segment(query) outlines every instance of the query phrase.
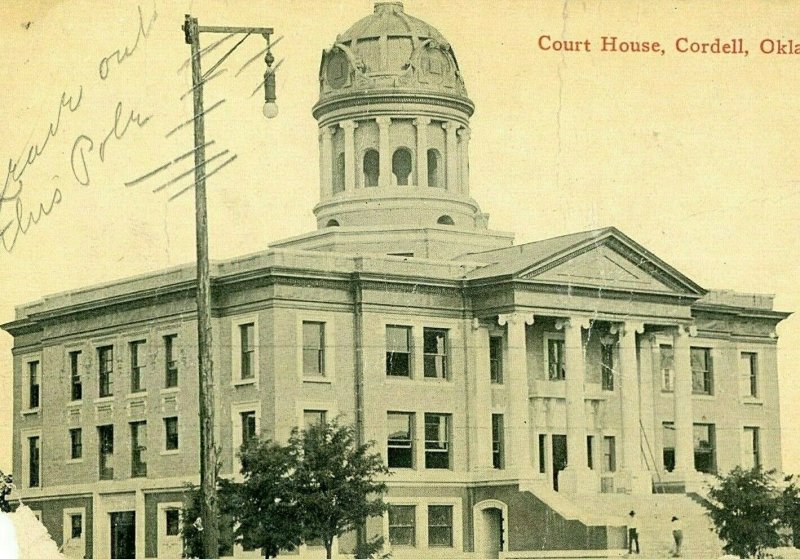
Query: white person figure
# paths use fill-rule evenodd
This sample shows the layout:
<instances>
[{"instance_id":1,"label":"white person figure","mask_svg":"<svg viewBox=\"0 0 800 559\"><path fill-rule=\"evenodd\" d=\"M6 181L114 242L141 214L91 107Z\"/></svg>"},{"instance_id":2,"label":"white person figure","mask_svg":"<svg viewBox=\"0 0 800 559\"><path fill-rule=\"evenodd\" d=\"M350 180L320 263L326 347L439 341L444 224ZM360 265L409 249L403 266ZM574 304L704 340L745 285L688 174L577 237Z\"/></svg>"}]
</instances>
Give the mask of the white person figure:
<instances>
[{"instance_id":1,"label":"white person figure","mask_svg":"<svg viewBox=\"0 0 800 559\"><path fill-rule=\"evenodd\" d=\"M674 557L681 557L681 548L683 539L682 524L681 520L677 516L673 516L671 521L672 533L675 544L675 548L673 554Z\"/></svg>"},{"instance_id":2,"label":"white person figure","mask_svg":"<svg viewBox=\"0 0 800 559\"><path fill-rule=\"evenodd\" d=\"M639 522L634 510L631 510L629 514L628 527L628 532L629 554L634 553L634 542L635 544L635 553L640 554L639 536L638 532L639 528Z\"/></svg>"}]
</instances>

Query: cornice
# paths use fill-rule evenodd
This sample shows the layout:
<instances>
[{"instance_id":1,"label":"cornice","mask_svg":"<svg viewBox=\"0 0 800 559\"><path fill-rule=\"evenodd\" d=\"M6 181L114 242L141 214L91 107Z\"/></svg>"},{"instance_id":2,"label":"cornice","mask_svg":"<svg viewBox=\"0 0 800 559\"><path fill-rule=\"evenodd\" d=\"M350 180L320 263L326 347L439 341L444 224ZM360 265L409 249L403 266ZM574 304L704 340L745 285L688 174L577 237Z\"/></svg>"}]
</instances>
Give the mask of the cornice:
<instances>
[{"instance_id":1,"label":"cornice","mask_svg":"<svg viewBox=\"0 0 800 559\"><path fill-rule=\"evenodd\" d=\"M312 109L312 115L318 121L327 113L352 107L364 107L364 112L374 116L374 111L370 111L367 107L378 104L430 105L454 109L470 117L474 113L475 107L474 103L468 98L442 93L413 90L404 91L383 90L361 91L334 96L319 100Z\"/></svg>"}]
</instances>

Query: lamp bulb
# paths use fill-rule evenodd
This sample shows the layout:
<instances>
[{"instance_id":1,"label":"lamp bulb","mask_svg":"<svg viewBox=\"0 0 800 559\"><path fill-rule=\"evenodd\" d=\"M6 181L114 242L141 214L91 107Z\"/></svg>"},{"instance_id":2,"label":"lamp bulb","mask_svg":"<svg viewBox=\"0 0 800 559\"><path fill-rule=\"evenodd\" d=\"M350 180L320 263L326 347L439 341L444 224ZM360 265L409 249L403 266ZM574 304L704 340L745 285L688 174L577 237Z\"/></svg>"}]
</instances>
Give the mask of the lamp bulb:
<instances>
[{"instance_id":1,"label":"lamp bulb","mask_svg":"<svg viewBox=\"0 0 800 559\"><path fill-rule=\"evenodd\" d=\"M275 118L278 114L278 107L275 102L269 101L271 102L265 102L263 108L263 115L268 119Z\"/></svg>"}]
</instances>

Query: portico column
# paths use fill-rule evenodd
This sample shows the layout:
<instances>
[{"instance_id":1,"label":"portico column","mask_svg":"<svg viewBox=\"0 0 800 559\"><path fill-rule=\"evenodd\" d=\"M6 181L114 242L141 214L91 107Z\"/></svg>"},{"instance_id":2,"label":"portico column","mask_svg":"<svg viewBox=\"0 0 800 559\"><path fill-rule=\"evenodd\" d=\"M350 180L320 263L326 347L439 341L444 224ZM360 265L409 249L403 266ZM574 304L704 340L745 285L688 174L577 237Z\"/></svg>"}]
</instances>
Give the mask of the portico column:
<instances>
[{"instance_id":1,"label":"portico column","mask_svg":"<svg viewBox=\"0 0 800 559\"><path fill-rule=\"evenodd\" d=\"M526 325L532 325L534 321L534 314L511 313L498 316L498 324L506 327L507 351L507 367L503 367L506 372L508 412L504 427L507 434L508 467L516 469L520 477L532 477L529 406L530 397L528 379L526 345Z\"/></svg>"},{"instance_id":2,"label":"portico column","mask_svg":"<svg viewBox=\"0 0 800 559\"><path fill-rule=\"evenodd\" d=\"M468 127L463 127L457 132L461 139L460 146L460 157L461 179L461 193L468 197L469 193L469 155L468 151L471 132Z\"/></svg>"},{"instance_id":3,"label":"portico column","mask_svg":"<svg viewBox=\"0 0 800 559\"><path fill-rule=\"evenodd\" d=\"M652 487L651 478L642 464L641 451L639 381L636 336L644 332L644 323L628 321L618 327L619 335L621 409L622 416L623 468L622 482L634 494L644 494L651 493Z\"/></svg>"},{"instance_id":4,"label":"portico column","mask_svg":"<svg viewBox=\"0 0 800 559\"><path fill-rule=\"evenodd\" d=\"M320 199L323 200L330 198L332 195L332 140L330 127L324 126L319 130L320 144Z\"/></svg>"},{"instance_id":5,"label":"portico column","mask_svg":"<svg viewBox=\"0 0 800 559\"><path fill-rule=\"evenodd\" d=\"M425 187L429 186L428 179L428 169L427 152L428 148L427 133L427 128L431 119L427 117L420 117L413 120L416 129L417 149L417 185L421 187Z\"/></svg>"},{"instance_id":6,"label":"portico column","mask_svg":"<svg viewBox=\"0 0 800 559\"><path fill-rule=\"evenodd\" d=\"M682 325L677 327L673 337L674 369L675 378L674 383L674 416L675 438L675 472L689 478L694 472L694 452L691 366L689 336L696 332L692 326L688 328Z\"/></svg>"},{"instance_id":7,"label":"portico column","mask_svg":"<svg viewBox=\"0 0 800 559\"><path fill-rule=\"evenodd\" d=\"M446 122L441 125L446 130L446 174L447 172L446 182L448 191L455 192L459 192L458 178L457 134L458 124L453 122Z\"/></svg>"},{"instance_id":8,"label":"portico column","mask_svg":"<svg viewBox=\"0 0 800 559\"><path fill-rule=\"evenodd\" d=\"M599 491L599 478L595 471L588 468L586 436L585 387L585 358L582 334L582 329L590 327L589 319L585 317L572 317L565 320L557 320L556 329L563 329L565 338L564 346L566 371L565 376L567 449L567 466L559 475L559 490L569 493L595 493Z\"/></svg>"},{"instance_id":9,"label":"portico column","mask_svg":"<svg viewBox=\"0 0 800 559\"><path fill-rule=\"evenodd\" d=\"M355 165L354 132L358 125L355 121L345 121L340 124L344 132L344 146L345 164L344 168L345 176L345 192L352 192L355 188Z\"/></svg>"},{"instance_id":10,"label":"portico column","mask_svg":"<svg viewBox=\"0 0 800 559\"><path fill-rule=\"evenodd\" d=\"M491 413L492 405L492 393L489 368L490 364L489 347L489 328L475 319L471 328L471 333L475 355L476 364L474 368L475 402L474 424L475 434L475 451L473 455L473 463L477 469L488 470L492 469Z\"/></svg>"},{"instance_id":11,"label":"portico column","mask_svg":"<svg viewBox=\"0 0 800 559\"><path fill-rule=\"evenodd\" d=\"M390 148L389 127L390 129L391 117L376 117L376 122L379 128L379 186L386 187L391 185L391 158L392 156Z\"/></svg>"}]
</instances>

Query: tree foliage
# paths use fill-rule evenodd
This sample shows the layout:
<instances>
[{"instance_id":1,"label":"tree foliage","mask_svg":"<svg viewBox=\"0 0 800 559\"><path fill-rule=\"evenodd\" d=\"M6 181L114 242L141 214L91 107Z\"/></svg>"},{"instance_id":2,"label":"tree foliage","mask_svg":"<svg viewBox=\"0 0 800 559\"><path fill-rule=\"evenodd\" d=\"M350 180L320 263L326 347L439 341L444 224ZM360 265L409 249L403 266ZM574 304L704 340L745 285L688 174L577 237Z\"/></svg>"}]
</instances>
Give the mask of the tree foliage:
<instances>
[{"instance_id":1,"label":"tree foliage","mask_svg":"<svg viewBox=\"0 0 800 559\"><path fill-rule=\"evenodd\" d=\"M763 558L767 549L777 547L782 544L781 530L786 527L790 527L792 515L796 520L800 507L798 490L789 477L785 480L788 484L781 492L774 477L774 471L765 471L760 468L746 469L737 467L727 475L718 478L718 484L709 491L710 502L705 505L721 540L725 542L724 550L743 559L751 557ZM792 513L791 507L796 507Z\"/></svg>"},{"instance_id":2,"label":"tree foliage","mask_svg":"<svg viewBox=\"0 0 800 559\"><path fill-rule=\"evenodd\" d=\"M335 538L355 529L370 517L381 515L387 509L381 497L386 491L386 484L378 478L389 473L379 454L372 452L373 443L358 445L353 427L341 425L335 421L312 426L303 431L294 430L289 441L289 452L296 458L298 466L294 476L294 487L298 504L302 513L303 536L305 540L322 540L328 559L332 558L332 543Z\"/></svg>"},{"instance_id":3,"label":"tree foliage","mask_svg":"<svg viewBox=\"0 0 800 559\"><path fill-rule=\"evenodd\" d=\"M199 487L187 485L184 497L184 505L182 517L181 534L183 545L183 558L194 558L203 557L202 527L201 516L201 499ZM232 521L225 509L221 508L221 514L218 522L219 536L219 556L230 555L232 551L231 527ZM229 501L229 496L226 489L220 486L218 495L221 504Z\"/></svg>"}]
</instances>

